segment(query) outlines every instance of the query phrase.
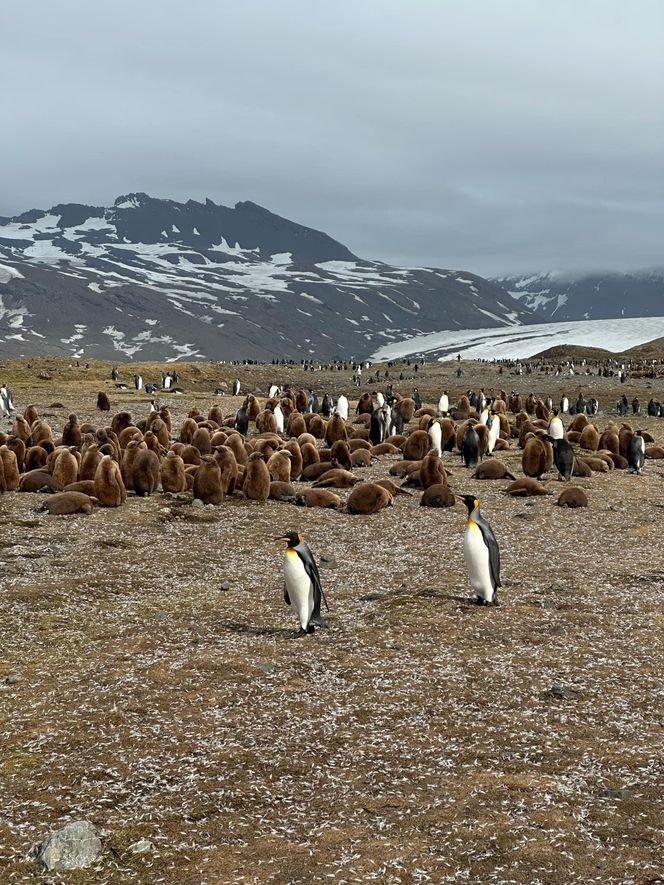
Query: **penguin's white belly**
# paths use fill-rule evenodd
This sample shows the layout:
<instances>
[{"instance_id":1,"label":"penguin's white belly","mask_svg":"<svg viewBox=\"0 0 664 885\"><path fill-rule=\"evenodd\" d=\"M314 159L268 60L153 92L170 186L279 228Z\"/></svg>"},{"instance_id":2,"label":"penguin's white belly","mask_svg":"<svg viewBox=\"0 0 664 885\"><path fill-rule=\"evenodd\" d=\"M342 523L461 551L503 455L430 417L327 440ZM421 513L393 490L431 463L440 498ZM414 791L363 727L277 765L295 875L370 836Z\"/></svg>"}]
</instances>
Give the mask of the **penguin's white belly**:
<instances>
[{"instance_id":1,"label":"penguin's white belly","mask_svg":"<svg viewBox=\"0 0 664 885\"><path fill-rule=\"evenodd\" d=\"M284 555L284 578L291 605L295 612L302 629L306 629L312 615L314 604L312 583L297 553L286 551Z\"/></svg>"},{"instance_id":2,"label":"penguin's white belly","mask_svg":"<svg viewBox=\"0 0 664 885\"><path fill-rule=\"evenodd\" d=\"M491 577L489 558L489 551L484 541L481 530L475 524L469 524L464 535L464 559L468 570L471 587L476 594L488 602L493 600L494 590Z\"/></svg>"},{"instance_id":3,"label":"penguin's white belly","mask_svg":"<svg viewBox=\"0 0 664 885\"><path fill-rule=\"evenodd\" d=\"M449 411L449 401L447 395L442 395L439 401L438 407L440 412L443 413Z\"/></svg>"},{"instance_id":4,"label":"penguin's white belly","mask_svg":"<svg viewBox=\"0 0 664 885\"><path fill-rule=\"evenodd\" d=\"M429 431L430 445L432 450L440 457L442 457L442 432L439 424L435 424Z\"/></svg>"},{"instance_id":5,"label":"penguin's white belly","mask_svg":"<svg viewBox=\"0 0 664 885\"><path fill-rule=\"evenodd\" d=\"M500 431L500 423L498 418L494 418L492 422L491 426L489 430L489 434L488 449L489 453L493 453Z\"/></svg>"},{"instance_id":6,"label":"penguin's white belly","mask_svg":"<svg viewBox=\"0 0 664 885\"><path fill-rule=\"evenodd\" d=\"M564 429L561 419L555 418L551 420L548 431L550 436L555 439L564 439Z\"/></svg>"}]
</instances>

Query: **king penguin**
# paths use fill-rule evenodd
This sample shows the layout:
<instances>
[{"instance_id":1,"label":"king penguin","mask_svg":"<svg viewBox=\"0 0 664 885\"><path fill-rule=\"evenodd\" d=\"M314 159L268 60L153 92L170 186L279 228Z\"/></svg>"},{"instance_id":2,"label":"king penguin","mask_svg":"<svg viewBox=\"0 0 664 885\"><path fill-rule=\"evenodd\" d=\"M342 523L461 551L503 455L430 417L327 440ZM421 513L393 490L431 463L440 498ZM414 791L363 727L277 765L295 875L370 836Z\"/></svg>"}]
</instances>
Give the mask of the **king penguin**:
<instances>
[{"instance_id":1,"label":"king penguin","mask_svg":"<svg viewBox=\"0 0 664 885\"><path fill-rule=\"evenodd\" d=\"M493 454L496 443L500 435L500 419L493 411L489 416L489 433L488 446L487 450L489 454Z\"/></svg>"},{"instance_id":2,"label":"king penguin","mask_svg":"<svg viewBox=\"0 0 664 885\"><path fill-rule=\"evenodd\" d=\"M428 434L430 441L430 450L434 451L439 456L437 457L442 458L442 428L440 423L435 418L431 418L428 425Z\"/></svg>"},{"instance_id":3,"label":"king penguin","mask_svg":"<svg viewBox=\"0 0 664 885\"><path fill-rule=\"evenodd\" d=\"M645 463L645 442L642 435L642 431L638 430L632 437L629 443L627 456L628 460L628 472L640 475Z\"/></svg>"},{"instance_id":4,"label":"king penguin","mask_svg":"<svg viewBox=\"0 0 664 885\"><path fill-rule=\"evenodd\" d=\"M315 626L328 627L320 613L321 599L325 602L326 609L330 611L322 589L319 571L313 555L308 545L304 540L301 531L289 531L275 540L286 542L283 565L284 579L284 601L294 609L300 626L297 636L301 636L315 632Z\"/></svg>"},{"instance_id":5,"label":"king penguin","mask_svg":"<svg viewBox=\"0 0 664 885\"><path fill-rule=\"evenodd\" d=\"M441 415L446 416L449 411L449 399L446 389L441 396L439 400L438 406L438 410Z\"/></svg>"},{"instance_id":6,"label":"king penguin","mask_svg":"<svg viewBox=\"0 0 664 885\"><path fill-rule=\"evenodd\" d=\"M233 396L238 396L240 393L241 385L240 381L237 377L233 383L233 384L232 390Z\"/></svg>"},{"instance_id":7,"label":"king penguin","mask_svg":"<svg viewBox=\"0 0 664 885\"><path fill-rule=\"evenodd\" d=\"M336 407L336 411L344 421L348 421L349 406L348 399L342 394L338 397Z\"/></svg>"},{"instance_id":8,"label":"king penguin","mask_svg":"<svg viewBox=\"0 0 664 885\"><path fill-rule=\"evenodd\" d=\"M470 494L456 497L467 506L468 513L466 530L464 536L464 558L469 575L471 586L475 593L477 604L498 606L497 591L501 585L500 574L500 556L498 544L490 524L481 515L478 499Z\"/></svg>"}]
</instances>

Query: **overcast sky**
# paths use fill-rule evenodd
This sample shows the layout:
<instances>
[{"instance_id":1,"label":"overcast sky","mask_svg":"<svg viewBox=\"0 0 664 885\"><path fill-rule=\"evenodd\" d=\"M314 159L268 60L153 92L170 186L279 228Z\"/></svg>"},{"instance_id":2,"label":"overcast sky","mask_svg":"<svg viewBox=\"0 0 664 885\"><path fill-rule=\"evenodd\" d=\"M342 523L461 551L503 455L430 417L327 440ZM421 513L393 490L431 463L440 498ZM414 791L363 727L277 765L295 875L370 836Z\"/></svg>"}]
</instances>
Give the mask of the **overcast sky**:
<instances>
[{"instance_id":1,"label":"overcast sky","mask_svg":"<svg viewBox=\"0 0 664 885\"><path fill-rule=\"evenodd\" d=\"M209 197L228 206L248 198L290 219L327 231L362 256L396 263L464 268L486 275L534 270L629 269L664 265L664 1L656 0L332 0L187 0L116 0L105 4L84 0L60 0L56 3L7 3L0 12L0 216L66 201L109 205L117 195L138 190L179 200Z\"/></svg>"}]
</instances>

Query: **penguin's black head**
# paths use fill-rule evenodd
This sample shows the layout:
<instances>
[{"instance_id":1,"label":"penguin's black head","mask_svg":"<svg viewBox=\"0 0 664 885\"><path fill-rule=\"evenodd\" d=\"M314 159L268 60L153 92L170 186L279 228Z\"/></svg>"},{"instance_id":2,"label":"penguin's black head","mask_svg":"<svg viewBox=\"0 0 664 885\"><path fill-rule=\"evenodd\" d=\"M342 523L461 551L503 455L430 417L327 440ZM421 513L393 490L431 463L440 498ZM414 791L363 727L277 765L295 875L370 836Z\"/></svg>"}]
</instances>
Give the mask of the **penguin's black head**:
<instances>
[{"instance_id":1,"label":"penguin's black head","mask_svg":"<svg viewBox=\"0 0 664 885\"><path fill-rule=\"evenodd\" d=\"M479 500L473 495L467 495L457 495L456 497L460 502L464 503L467 508L469 515L479 506Z\"/></svg>"},{"instance_id":2,"label":"penguin's black head","mask_svg":"<svg viewBox=\"0 0 664 885\"><path fill-rule=\"evenodd\" d=\"M287 545L290 549L296 546L303 540L303 536L301 531L289 531L278 537L273 540L278 541L283 541L287 542Z\"/></svg>"}]
</instances>

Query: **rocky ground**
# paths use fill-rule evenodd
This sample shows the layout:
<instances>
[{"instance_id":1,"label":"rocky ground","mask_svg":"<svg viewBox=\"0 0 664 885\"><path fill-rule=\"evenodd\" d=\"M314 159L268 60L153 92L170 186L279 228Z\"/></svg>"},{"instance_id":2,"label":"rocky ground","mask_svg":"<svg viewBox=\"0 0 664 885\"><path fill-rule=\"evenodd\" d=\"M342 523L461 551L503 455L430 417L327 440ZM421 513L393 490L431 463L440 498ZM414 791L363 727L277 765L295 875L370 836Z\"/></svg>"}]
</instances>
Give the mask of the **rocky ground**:
<instances>
[{"instance_id":1,"label":"rocky ground","mask_svg":"<svg viewBox=\"0 0 664 885\"><path fill-rule=\"evenodd\" d=\"M555 496L513 500L502 493L509 481L473 481L456 454L444 455L455 491L477 493L502 547L504 587L500 609L471 607L462 554L465 510L420 508L418 491L373 517L230 498L217 508L192 508L189 497L130 498L125 506L80 517L52 517L34 510L44 496L10 493L0 499L0 882L133 883L455 883L652 883L664 881L664 757L663 596L664 462L648 461L642 478L615 471L574 482L587 490L591 506L576 511L555 507ZM57 430L74 409L82 420L102 421L93 409L97 390L108 389L114 406L144 415L148 398L134 391L114 394L105 363L84 370L51 360L53 381L38 380L39 361L1 366L19 408L33 401ZM452 365L394 370L407 376L394 387L408 394L415 383L431 403L445 386L454 394L479 385L539 393L597 396L608 414L622 390L612 379L496 375L496 367L467 363L459 380ZM282 602L281 553L274 534L301 527L316 556L329 558L321 577L330 604L329 629L295 641L295 618ZM44 877L25 856L32 844L69 820L89 819L102 835L103 853L93 869ZM215 401L231 414L238 400L210 395L216 383L238 376L251 388L286 379L282 369L207 365L180 370L186 395L168 397L177 426L193 403L206 410ZM294 385L350 392L348 375L304 373L288 370ZM664 398L662 381L625 384L627 396ZM393 457L357 472L366 478L386 476ZM663 443L664 419L638 419ZM520 474L520 450L514 445L500 456ZM128 850L141 838L153 844L144 854Z\"/></svg>"}]
</instances>

